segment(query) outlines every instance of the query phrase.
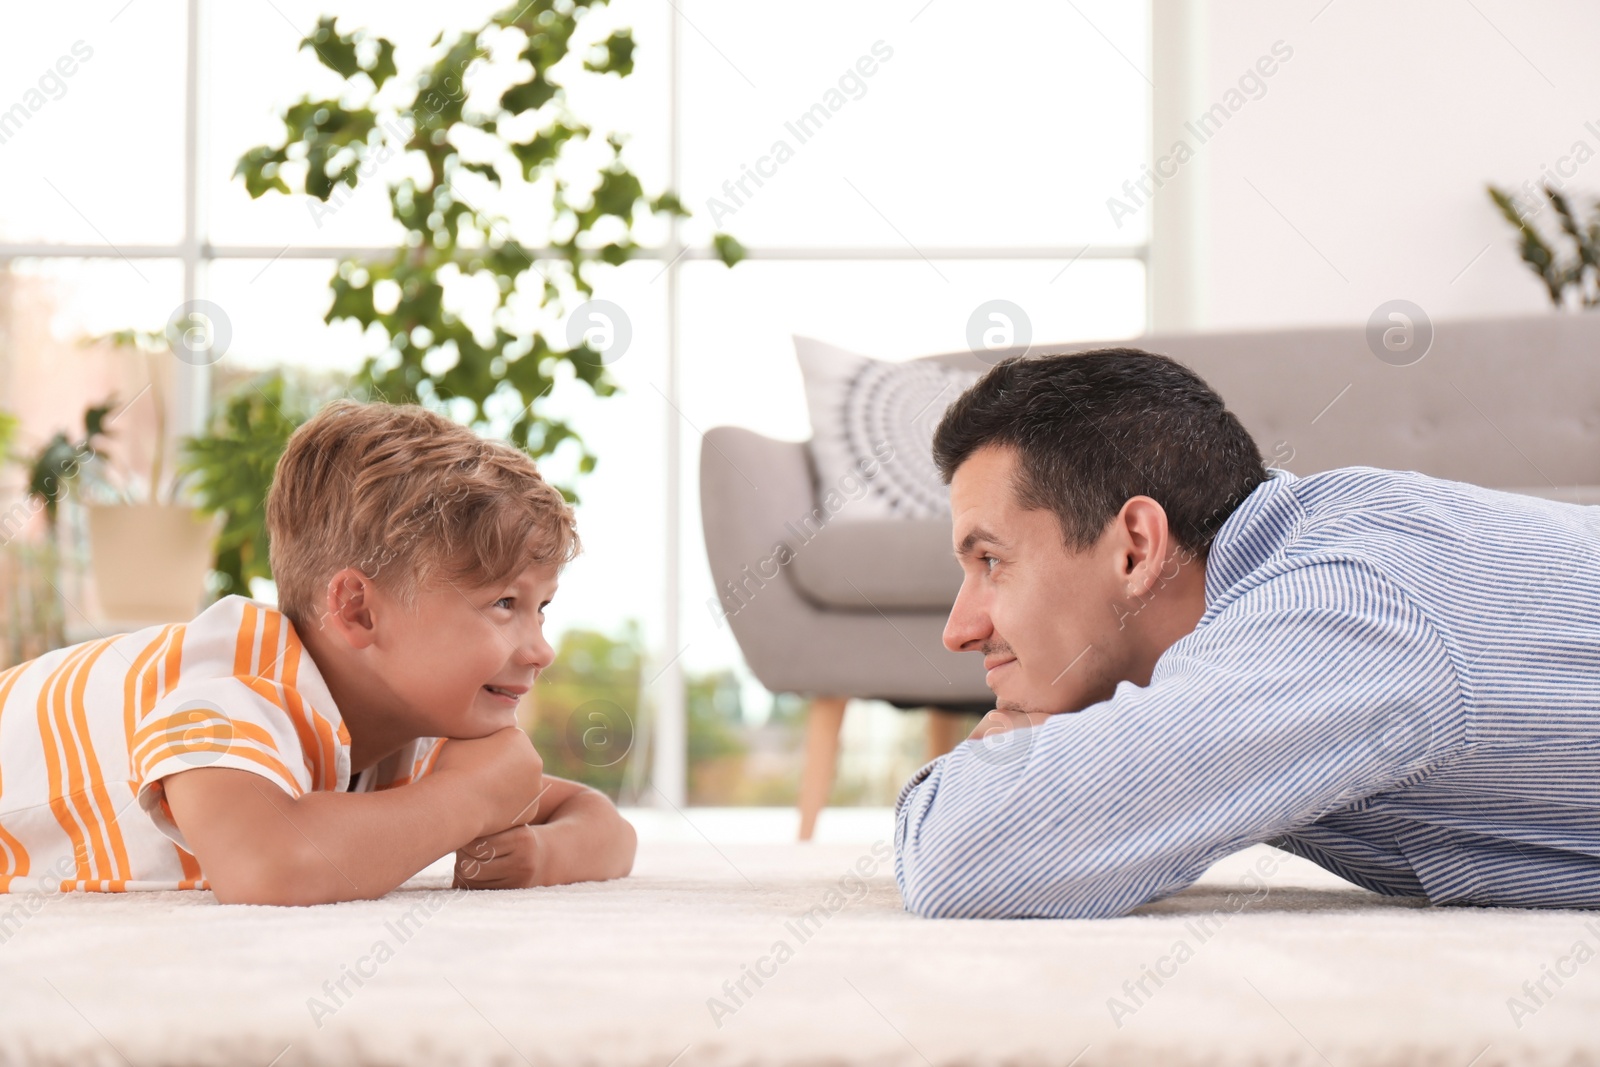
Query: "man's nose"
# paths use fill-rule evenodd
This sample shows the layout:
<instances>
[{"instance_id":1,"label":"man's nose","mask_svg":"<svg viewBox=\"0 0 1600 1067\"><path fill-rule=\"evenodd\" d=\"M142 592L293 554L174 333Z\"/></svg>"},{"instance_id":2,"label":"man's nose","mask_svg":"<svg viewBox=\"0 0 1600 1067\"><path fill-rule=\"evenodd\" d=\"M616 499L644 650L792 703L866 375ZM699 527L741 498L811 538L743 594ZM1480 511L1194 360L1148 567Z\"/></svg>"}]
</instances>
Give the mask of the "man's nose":
<instances>
[{"instance_id":1,"label":"man's nose","mask_svg":"<svg viewBox=\"0 0 1600 1067\"><path fill-rule=\"evenodd\" d=\"M992 629L986 610L977 602L977 598L969 592L969 583L964 581L950 612L943 634L943 644L949 650L955 652L972 650L978 647L989 635Z\"/></svg>"}]
</instances>

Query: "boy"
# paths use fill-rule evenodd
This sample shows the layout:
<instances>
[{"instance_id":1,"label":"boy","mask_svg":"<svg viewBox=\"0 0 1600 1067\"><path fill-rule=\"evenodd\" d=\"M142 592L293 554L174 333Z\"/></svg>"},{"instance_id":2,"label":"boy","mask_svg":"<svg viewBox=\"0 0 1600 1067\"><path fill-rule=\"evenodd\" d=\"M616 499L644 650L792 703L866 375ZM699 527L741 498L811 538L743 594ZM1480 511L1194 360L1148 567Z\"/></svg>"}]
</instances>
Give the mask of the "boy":
<instances>
[{"instance_id":1,"label":"boy","mask_svg":"<svg viewBox=\"0 0 1600 1067\"><path fill-rule=\"evenodd\" d=\"M456 887L505 888L623 877L631 871L636 835L603 793L542 773L541 759L515 721L515 707L555 654L542 634L543 612L556 588L559 568L580 550L571 510L525 455L418 407L341 401L328 405L294 434L277 468L265 510L280 608L230 595L186 625L163 626L61 649L0 674L0 892L57 884L63 890L211 889L221 903L308 904L380 897L452 849L457 852Z\"/></svg>"}]
</instances>

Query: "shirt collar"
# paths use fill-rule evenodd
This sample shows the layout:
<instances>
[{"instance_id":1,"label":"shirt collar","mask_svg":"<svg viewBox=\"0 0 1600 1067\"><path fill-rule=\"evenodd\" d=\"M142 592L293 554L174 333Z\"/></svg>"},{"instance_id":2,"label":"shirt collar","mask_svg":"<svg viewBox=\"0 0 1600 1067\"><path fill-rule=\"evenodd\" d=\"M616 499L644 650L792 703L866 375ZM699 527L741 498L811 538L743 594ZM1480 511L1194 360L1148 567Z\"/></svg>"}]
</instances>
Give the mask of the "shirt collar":
<instances>
[{"instance_id":1,"label":"shirt collar","mask_svg":"<svg viewBox=\"0 0 1600 1067\"><path fill-rule=\"evenodd\" d=\"M1266 480L1257 485L1245 499L1224 521L1211 542L1206 561L1205 593L1208 607L1227 590L1267 562L1283 549L1302 514L1293 485L1299 478L1287 469L1268 467Z\"/></svg>"}]
</instances>

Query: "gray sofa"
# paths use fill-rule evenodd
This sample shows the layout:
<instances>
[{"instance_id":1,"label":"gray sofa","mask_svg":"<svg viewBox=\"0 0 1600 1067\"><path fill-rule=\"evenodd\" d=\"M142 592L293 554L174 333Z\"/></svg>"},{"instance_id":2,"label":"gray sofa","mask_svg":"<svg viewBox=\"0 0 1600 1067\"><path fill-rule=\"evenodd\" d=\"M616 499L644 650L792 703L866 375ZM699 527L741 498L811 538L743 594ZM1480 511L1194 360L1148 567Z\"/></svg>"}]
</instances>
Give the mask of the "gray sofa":
<instances>
[{"instance_id":1,"label":"gray sofa","mask_svg":"<svg viewBox=\"0 0 1600 1067\"><path fill-rule=\"evenodd\" d=\"M1401 367L1377 358L1362 327L1147 336L1127 341L1032 345L1032 355L1128 344L1169 355L1193 368L1217 391L1253 434L1268 464L1304 474L1351 464L1411 469L1441 477L1587 503L1600 503L1600 315L1554 314L1435 323L1432 346L1420 361ZM701 499L707 552L726 618L754 675L769 689L821 698L874 697L908 706L967 707L988 701L979 656L948 653L941 644L943 624L961 578L951 554L948 521L803 524L818 506L816 480L806 444L773 440L749 430L720 426L707 432L701 454ZM988 364L969 351L925 357L981 370ZM828 755L821 738L808 741L808 757ZM772 563L778 544L788 547L787 563ZM989 353L988 362L1020 351Z\"/></svg>"}]
</instances>

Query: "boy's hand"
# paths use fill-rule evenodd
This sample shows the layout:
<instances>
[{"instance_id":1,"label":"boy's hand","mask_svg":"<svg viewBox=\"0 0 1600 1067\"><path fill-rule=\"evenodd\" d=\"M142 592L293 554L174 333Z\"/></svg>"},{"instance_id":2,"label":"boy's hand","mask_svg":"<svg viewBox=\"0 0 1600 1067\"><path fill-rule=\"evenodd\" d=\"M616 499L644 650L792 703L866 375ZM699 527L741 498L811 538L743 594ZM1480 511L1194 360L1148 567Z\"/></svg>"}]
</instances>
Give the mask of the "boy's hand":
<instances>
[{"instance_id":1,"label":"boy's hand","mask_svg":"<svg viewBox=\"0 0 1600 1067\"><path fill-rule=\"evenodd\" d=\"M632 867L637 841L635 830L603 793L574 781L554 776L543 776L536 816L523 817L520 823L491 833L485 832L457 850L454 888L489 889L529 888L626 877Z\"/></svg>"},{"instance_id":2,"label":"boy's hand","mask_svg":"<svg viewBox=\"0 0 1600 1067\"><path fill-rule=\"evenodd\" d=\"M543 856L541 826L520 825L476 839L457 851L453 888L482 889L526 888L539 885Z\"/></svg>"},{"instance_id":3,"label":"boy's hand","mask_svg":"<svg viewBox=\"0 0 1600 1067\"><path fill-rule=\"evenodd\" d=\"M494 835L505 827L519 828L535 819L543 789L542 760L526 733L518 727L508 726L482 738L446 740L431 772L435 775L447 775L470 783L469 794L480 803L478 836Z\"/></svg>"}]
</instances>

